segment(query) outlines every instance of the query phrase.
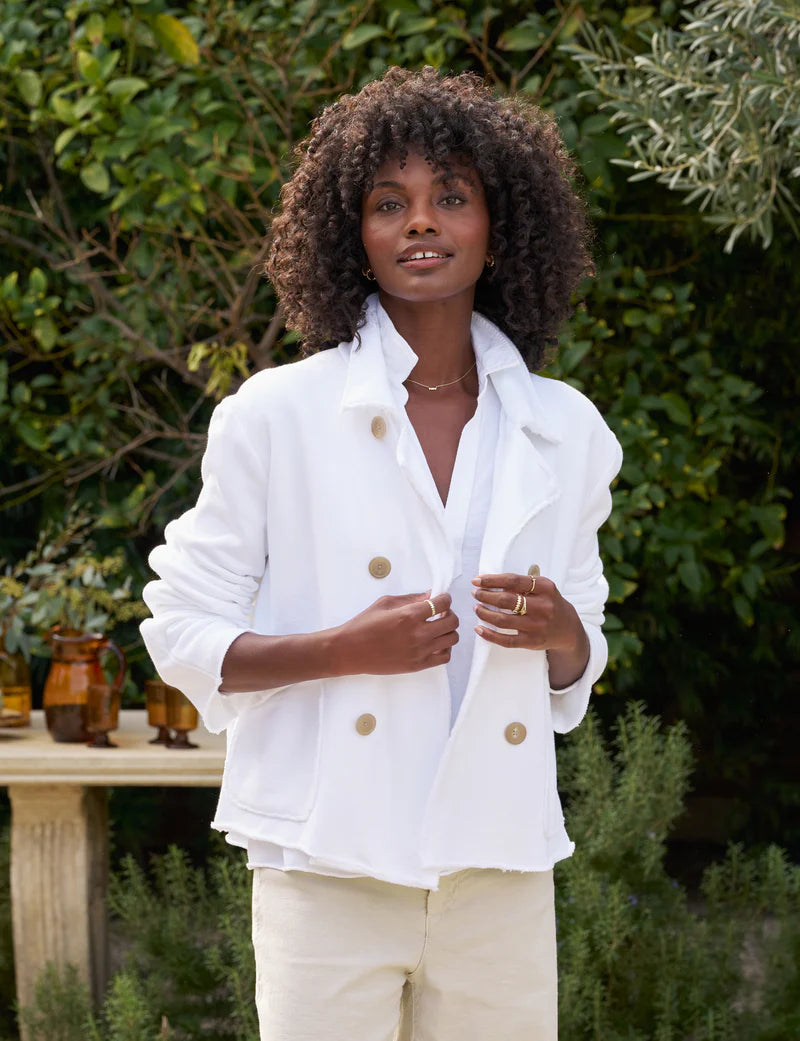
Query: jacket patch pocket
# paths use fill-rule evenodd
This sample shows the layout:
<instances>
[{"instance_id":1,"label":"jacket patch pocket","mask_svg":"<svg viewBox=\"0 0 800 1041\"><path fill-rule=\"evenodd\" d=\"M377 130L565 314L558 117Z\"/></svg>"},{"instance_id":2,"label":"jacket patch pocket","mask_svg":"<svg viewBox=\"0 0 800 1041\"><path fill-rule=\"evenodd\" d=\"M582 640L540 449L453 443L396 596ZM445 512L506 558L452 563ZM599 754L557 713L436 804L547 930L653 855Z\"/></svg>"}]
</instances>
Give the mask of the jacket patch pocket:
<instances>
[{"instance_id":1,"label":"jacket patch pocket","mask_svg":"<svg viewBox=\"0 0 800 1041\"><path fill-rule=\"evenodd\" d=\"M301 821L309 816L316 795L321 733L322 691L318 683L292 685L237 718L226 757L225 782L232 801L245 810L263 815Z\"/></svg>"}]
</instances>

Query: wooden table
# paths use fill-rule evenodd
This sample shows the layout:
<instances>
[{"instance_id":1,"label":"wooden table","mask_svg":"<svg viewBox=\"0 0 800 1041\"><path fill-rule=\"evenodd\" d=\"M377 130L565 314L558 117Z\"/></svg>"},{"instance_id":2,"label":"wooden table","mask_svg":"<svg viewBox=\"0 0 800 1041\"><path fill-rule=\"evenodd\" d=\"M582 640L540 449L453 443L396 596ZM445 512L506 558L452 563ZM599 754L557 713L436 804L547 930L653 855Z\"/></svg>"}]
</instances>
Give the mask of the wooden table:
<instances>
[{"instance_id":1,"label":"wooden table","mask_svg":"<svg viewBox=\"0 0 800 1041\"><path fill-rule=\"evenodd\" d=\"M121 711L119 729L110 735L117 748L96 749L80 744L55 743L46 730L42 711L33 712L31 728L0 729L0 784L8 785L11 804L11 898L17 998L20 1008L32 1003L36 981L47 964L75 965L97 1000L102 998L108 978L108 938L107 923L108 839L107 788L119 786L219 787L225 755L225 735L211 735L201 726L189 736L201 747L189 750L175 750L148 743L156 733L146 722L145 710Z\"/></svg>"}]
</instances>

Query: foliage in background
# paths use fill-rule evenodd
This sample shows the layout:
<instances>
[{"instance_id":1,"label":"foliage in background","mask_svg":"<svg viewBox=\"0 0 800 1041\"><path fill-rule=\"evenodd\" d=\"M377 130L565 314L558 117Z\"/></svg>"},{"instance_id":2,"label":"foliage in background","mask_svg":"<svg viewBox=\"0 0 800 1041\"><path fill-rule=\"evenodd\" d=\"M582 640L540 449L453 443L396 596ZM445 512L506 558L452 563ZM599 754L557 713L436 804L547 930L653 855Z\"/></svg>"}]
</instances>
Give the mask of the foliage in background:
<instances>
[{"instance_id":1,"label":"foliage in background","mask_svg":"<svg viewBox=\"0 0 800 1041\"><path fill-rule=\"evenodd\" d=\"M569 797L568 827L578 847L575 856L559 866L558 936L560 966L560 1035L568 1041L750 1041L792 1037L800 1007L797 995L800 978L800 868L789 863L783 851L773 846L756 856L745 855L740 846L731 847L725 860L707 869L702 885L703 909L690 905L685 890L665 871L666 840L684 805L692 756L683 724L666 729L633 702L616 725L613 741L606 742L593 714L561 751L559 779Z\"/></svg>"},{"instance_id":2,"label":"foliage in background","mask_svg":"<svg viewBox=\"0 0 800 1041\"><path fill-rule=\"evenodd\" d=\"M0 573L0 630L5 648L9 653L22 652L28 661L32 653L46 654L46 634L56 625L79 632L104 632L109 625L144 616L145 610L142 602L133 598L131 590L132 576L119 577L125 566L124 555L119 551L103 558L97 555L90 534L94 521L90 516L73 511L58 526L52 525L41 533L37 544L29 554Z\"/></svg>"},{"instance_id":3,"label":"foliage in background","mask_svg":"<svg viewBox=\"0 0 800 1041\"><path fill-rule=\"evenodd\" d=\"M774 846L754 857L733 846L724 860L706 871L700 907L664 869L665 842L687 795L692 754L683 725L666 728L632 702L618 724L613 741L606 741L594 715L564 743L559 769L567 805L567 824L578 845L574 856L557 867L557 921L560 973L560 1038L565 1041L779 1041L797 1036L800 1013L800 871ZM249 936L250 882L242 854L222 853L212 858L206 873L191 867L185 855L176 848L154 862L150 877L129 861L114 881L112 901L129 954L110 987L103 1015L86 1031L87 1000L47 983L28 1019L41 1025L30 1041L152 1041L156 1038L256 1041L258 1034L254 1006L254 966Z\"/></svg>"},{"instance_id":4,"label":"foliage in background","mask_svg":"<svg viewBox=\"0 0 800 1041\"><path fill-rule=\"evenodd\" d=\"M651 24L640 32L649 49L641 53L624 45L613 31L583 27L587 45L570 47L592 86L592 95L628 140L633 156L615 161L634 170L631 181L653 177L707 213L706 220L728 234L724 249L730 253L738 237L748 230L752 239L769 247L776 217L785 220L799 235L800 121L800 14L796 2L768 0L704 0L687 9L679 29ZM645 17L655 14L655 8L639 8Z\"/></svg>"},{"instance_id":5,"label":"foliage in background","mask_svg":"<svg viewBox=\"0 0 800 1041\"><path fill-rule=\"evenodd\" d=\"M646 695L652 708L689 721L700 755L699 787L768 808L745 822L750 837L772 837L799 796L789 777L800 726L794 689L800 676L800 630L797 626L800 523L792 497L800 487L800 381L794 300L800 297L800 267L791 260L796 242L787 223L776 222L767 252L740 238L731 258L699 211L655 179L629 184L615 161L638 158L607 112L596 107L586 53L592 40L614 40L622 54L648 59L642 24L667 33L681 54L692 38L686 25L701 8L566 2L485 4L436 0L315 0L243 4L190 0L177 12L163 0L71 0L64 15L45 0L7 0L0 11L0 159L7 170L0 194L0 328L7 347L0 365L0 428L10 447L0 458L1 556L19 560L31 547L30 531L62 516L73 498L95 515L100 554L122 547L135 592L146 578L145 557L166 522L196 497L199 458L213 401L255 369L292 360L297 348L260 273L263 233L289 168L289 153L322 103L397 64L479 70L500 91L521 91L554 113L583 171L597 233L597 274L550 370L586 389L607 416L627 451L603 542L612 589L609 631L613 659L602 689L618 695ZM730 31L739 53L772 34L760 2ZM782 161L791 163L796 112L775 134ZM742 196L735 163L723 183ZM786 80L767 108L797 86ZM735 147L736 125L717 147Z\"/></svg>"}]
</instances>

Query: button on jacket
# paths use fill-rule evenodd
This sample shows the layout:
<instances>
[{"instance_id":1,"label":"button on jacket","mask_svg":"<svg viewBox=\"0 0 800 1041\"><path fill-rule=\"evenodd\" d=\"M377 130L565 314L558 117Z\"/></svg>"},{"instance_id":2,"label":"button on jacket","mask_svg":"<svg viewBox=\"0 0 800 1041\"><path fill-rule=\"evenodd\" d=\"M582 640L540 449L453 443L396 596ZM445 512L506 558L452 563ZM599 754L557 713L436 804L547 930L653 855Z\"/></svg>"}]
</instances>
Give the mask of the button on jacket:
<instances>
[{"instance_id":1,"label":"button on jacket","mask_svg":"<svg viewBox=\"0 0 800 1041\"><path fill-rule=\"evenodd\" d=\"M377 296L368 300L366 323L352 343L255 375L214 411L202 468L203 486L196 506L166 528L166 541L149 558L161 580L148 584L143 595L154 616L141 624L144 640L162 679L184 691L197 705L209 730L228 730L228 754L214 825L240 844L255 839L300 851L309 866L371 876L400 884L436 888L440 875L471 867L545 871L572 852L557 794L553 730L564 732L579 724L608 655L601 629L606 591L596 534L611 509L609 486L621 463L620 447L594 406L570 385L530 374L513 344L488 319L473 314L472 345L489 369L502 408L491 499L479 566L482 573L528 573L534 562L576 608L590 639L590 659L583 676L565 691L550 691L546 652L501 648L476 639L467 689L452 731L446 667L405 675L336 677L252 693L220 694L221 664L231 642L245 631L278 634L310 632L342 624L382 595L447 590L457 567L432 480L421 483L409 462L408 426L402 423L394 387L408 375L382 347Z\"/></svg>"}]
</instances>

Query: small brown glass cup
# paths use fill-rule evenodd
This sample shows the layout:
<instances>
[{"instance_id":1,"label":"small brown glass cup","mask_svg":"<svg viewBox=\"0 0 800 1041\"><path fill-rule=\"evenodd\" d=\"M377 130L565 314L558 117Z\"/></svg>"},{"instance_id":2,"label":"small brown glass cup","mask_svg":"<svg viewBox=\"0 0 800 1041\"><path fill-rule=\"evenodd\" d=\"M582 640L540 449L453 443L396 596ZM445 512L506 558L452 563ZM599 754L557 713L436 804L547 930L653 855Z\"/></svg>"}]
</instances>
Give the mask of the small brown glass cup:
<instances>
[{"instance_id":1,"label":"small brown glass cup","mask_svg":"<svg viewBox=\"0 0 800 1041\"><path fill-rule=\"evenodd\" d=\"M156 736L148 742L151 744L160 744L169 745L170 735L167 723L167 710L166 697L167 685L157 678L145 681L145 690L147 717L148 725L158 728Z\"/></svg>"},{"instance_id":2,"label":"small brown glass cup","mask_svg":"<svg viewBox=\"0 0 800 1041\"><path fill-rule=\"evenodd\" d=\"M108 738L108 733L118 728L120 697L120 692L111 685L105 684L89 684L87 692L86 717L87 722L86 727L89 734L93 735L88 747L101 748L111 748L118 747Z\"/></svg>"},{"instance_id":3,"label":"small brown glass cup","mask_svg":"<svg viewBox=\"0 0 800 1041\"><path fill-rule=\"evenodd\" d=\"M166 707L167 725L175 732L173 737L167 742L167 746L172 749L193 749L199 746L189 741L188 733L198 727L198 711L182 691L177 688L166 685Z\"/></svg>"}]
</instances>

